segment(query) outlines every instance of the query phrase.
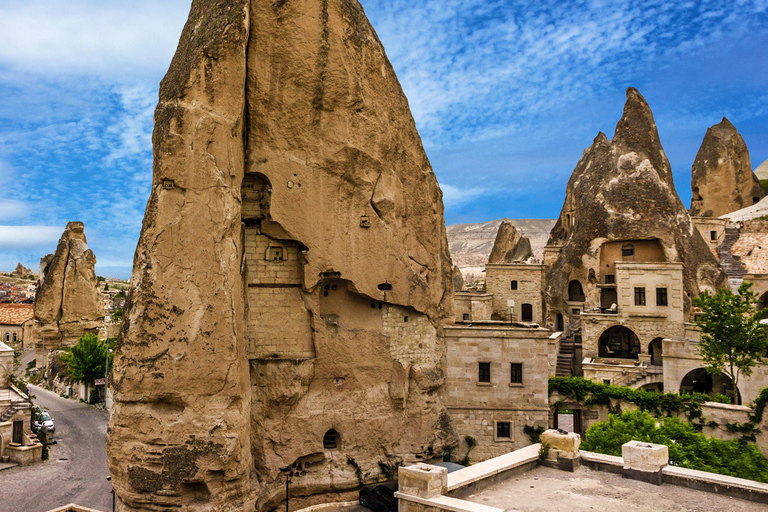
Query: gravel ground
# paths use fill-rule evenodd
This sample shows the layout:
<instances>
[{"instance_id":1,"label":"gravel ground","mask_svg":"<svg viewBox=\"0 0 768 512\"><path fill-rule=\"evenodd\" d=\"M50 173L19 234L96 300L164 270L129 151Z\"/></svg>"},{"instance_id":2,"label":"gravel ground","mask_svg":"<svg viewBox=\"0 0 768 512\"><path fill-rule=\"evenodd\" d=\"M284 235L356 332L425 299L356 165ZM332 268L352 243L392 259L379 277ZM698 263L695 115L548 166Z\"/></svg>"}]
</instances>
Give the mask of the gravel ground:
<instances>
[{"instance_id":1,"label":"gravel ground","mask_svg":"<svg viewBox=\"0 0 768 512\"><path fill-rule=\"evenodd\" d=\"M667 484L658 486L624 478L616 474L592 470L582 467L574 473L570 473L540 466L524 474L499 483L465 499L474 502L511 511L528 512L550 512L554 511L583 512L611 511L624 512L736 512L767 511L768 506L744 500Z\"/></svg>"}]
</instances>

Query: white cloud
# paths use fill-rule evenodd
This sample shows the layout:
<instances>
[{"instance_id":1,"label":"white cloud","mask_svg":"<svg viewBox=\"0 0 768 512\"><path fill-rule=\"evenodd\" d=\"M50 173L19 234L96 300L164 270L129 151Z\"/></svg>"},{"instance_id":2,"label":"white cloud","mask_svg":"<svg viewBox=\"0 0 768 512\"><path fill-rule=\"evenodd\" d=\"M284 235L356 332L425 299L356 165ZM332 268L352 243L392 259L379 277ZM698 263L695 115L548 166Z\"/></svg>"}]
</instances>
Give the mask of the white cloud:
<instances>
[{"instance_id":1,"label":"white cloud","mask_svg":"<svg viewBox=\"0 0 768 512\"><path fill-rule=\"evenodd\" d=\"M190 0L114 0L107 2L100 0L63 1L59 0L27 0L7 2L0 6L0 61L17 69L44 74L84 74L114 77L132 77L145 73L155 74L166 69L176 47L179 35L189 9Z\"/></svg>"},{"instance_id":2,"label":"white cloud","mask_svg":"<svg viewBox=\"0 0 768 512\"><path fill-rule=\"evenodd\" d=\"M15 250L27 250L43 248L48 249L48 252L53 252L63 231L62 227L52 226L10 226L0 225L0 252Z\"/></svg>"},{"instance_id":3,"label":"white cloud","mask_svg":"<svg viewBox=\"0 0 768 512\"><path fill-rule=\"evenodd\" d=\"M488 193L488 189L475 187L469 188L463 188L454 186L447 184L440 184L440 187L443 193L443 200L445 208L454 208L463 204L467 204Z\"/></svg>"}]
</instances>

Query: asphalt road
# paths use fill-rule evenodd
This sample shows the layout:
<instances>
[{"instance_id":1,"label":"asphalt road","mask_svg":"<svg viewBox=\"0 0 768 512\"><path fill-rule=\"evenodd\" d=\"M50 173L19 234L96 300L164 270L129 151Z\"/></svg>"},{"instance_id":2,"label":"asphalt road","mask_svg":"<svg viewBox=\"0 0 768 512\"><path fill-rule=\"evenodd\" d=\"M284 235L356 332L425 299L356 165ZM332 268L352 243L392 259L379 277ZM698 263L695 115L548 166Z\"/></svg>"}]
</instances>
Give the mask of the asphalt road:
<instances>
[{"instance_id":1,"label":"asphalt road","mask_svg":"<svg viewBox=\"0 0 768 512\"><path fill-rule=\"evenodd\" d=\"M50 446L50 457L48 461L24 467L17 467L0 472L0 512L43 512L71 503L107 512L112 510L111 484L105 479L108 475L105 440L108 420L107 413L93 408L77 401L64 399L53 393L35 386L30 386L30 391L38 397L33 402L48 410L56 425L55 437L57 444Z\"/></svg>"}]
</instances>

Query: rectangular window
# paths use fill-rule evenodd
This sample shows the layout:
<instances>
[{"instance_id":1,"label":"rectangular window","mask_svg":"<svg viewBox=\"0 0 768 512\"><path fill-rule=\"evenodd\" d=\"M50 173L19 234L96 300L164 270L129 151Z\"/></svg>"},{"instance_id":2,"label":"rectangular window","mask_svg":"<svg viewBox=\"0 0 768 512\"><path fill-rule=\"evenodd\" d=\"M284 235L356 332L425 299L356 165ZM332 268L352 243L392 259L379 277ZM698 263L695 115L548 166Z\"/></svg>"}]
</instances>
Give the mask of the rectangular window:
<instances>
[{"instance_id":1,"label":"rectangular window","mask_svg":"<svg viewBox=\"0 0 768 512\"><path fill-rule=\"evenodd\" d=\"M518 281L514 280L515 281L511 281L511 290L517 290L518 288Z\"/></svg>"},{"instance_id":2,"label":"rectangular window","mask_svg":"<svg viewBox=\"0 0 768 512\"><path fill-rule=\"evenodd\" d=\"M17 333L14 332L13 335L13 342L16 342L17 340Z\"/></svg>"},{"instance_id":3,"label":"rectangular window","mask_svg":"<svg viewBox=\"0 0 768 512\"><path fill-rule=\"evenodd\" d=\"M615 284L615 275L613 274L609 274L605 275L605 284Z\"/></svg>"},{"instance_id":4,"label":"rectangular window","mask_svg":"<svg viewBox=\"0 0 768 512\"><path fill-rule=\"evenodd\" d=\"M496 423L496 435L497 439L507 439L511 438L511 426L510 422L503 422L501 421Z\"/></svg>"},{"instance_id":5,"label":"rectangular window","mask_svg":"<svg viewBox=\"0 0 768 512\"><path fill-rule=\"evenodd\" d=\"M710 240L712 241L716 241L717 239L717 232L715 231L710 231Z\"/></svg>"},{"instance_id":6,"label":"rectangular window","mask_svg":"<svg viewBox=\"0 0 768 512\"><path fill-rule=\"evenodd\" d=\"M464 313L463 316L463 320L465 321L469 321L470 319L470 315L468 313Z\"/></svg>"},{"instance_id":7,"label":"rectangular window","mask_svg":"<svg viewBox=\"0 0 768 512\"><path fill-rule=\"evenodd\" d=\"M522 363L511 363L511 378L510 382L514 384L523 384L523 367Z\"/></svg>"},{"instance_id":8,"label":"rectangular window","mask_svg":"<svg viewBox=\"0 0 768 512\"><path fill-rule=\"evenodd\" d=\"M635 299L635 305L640 306L645 306L646 304L645 287L634 287Z\"/></svg>"},{"instance_id":9,"label":"rectangular window","mask_svg":"<svg viewBox=\"0 0 768 512\"><path fill-rule=\"evenodd\" d=\"M656 288L656 306L668 306L667 288Z\"/></svg>"},{"instance_id":10,"label":"rectangular window","mask_svg":"<svg viewBox=\"0 0 768 512\"><path fill-rule=\"evenodd\" d=\"M491 371L489 362L479 362L479 368L478 381L482 383L491 383Z\"/></svg>"}]
</instances>

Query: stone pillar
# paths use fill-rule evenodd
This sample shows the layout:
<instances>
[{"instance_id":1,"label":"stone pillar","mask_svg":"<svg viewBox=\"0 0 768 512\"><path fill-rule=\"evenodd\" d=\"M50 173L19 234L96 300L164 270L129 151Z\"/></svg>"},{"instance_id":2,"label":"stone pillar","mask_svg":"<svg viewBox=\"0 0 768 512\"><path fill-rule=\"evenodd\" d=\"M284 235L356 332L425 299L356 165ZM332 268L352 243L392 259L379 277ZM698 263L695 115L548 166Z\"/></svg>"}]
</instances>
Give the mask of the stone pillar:
<instances>
[{"instance_id":1,"label":"stone pillar","mask_svg":"<svg viewBox=\"0 0 768 512\"><path fill-rule=\"evenodd\" d=\"M653 444L637 441L630 441L622 445L622 457L624 461L624 466L622 471L623 477L636 479L658 485L661 485L663 477L662 472L663 468L668 465L668 447L664 445Z\"/></svg>"},{"instance_id":2,"label":"stone pillar","mask_svg":"<svg viewBox=\"0 0 768 512\"><path fill-rule=\"evenodd\" d=\"M580 454L579 450L580 442L580 435L575 433L568 433L563 431L550 429L541 434L540 438L542 446L542 450L546 453L546 457L540 463L545 466L573 472L580 466Z\"/></svg>"},{"instance_id":3,"label":"stone pillar","mask_svg":"<svg viewBox=\"0 0 768 512\"><path fill-rule=\"evenodd\" d=\"M398 494L403 494L419 498L426 499L435 498L445 494L447 491L447 468L421 463L406 467L400 467L398 471L398 484L399 482ZM429 507L425 505L404 499L399 499L398 508L399 512L425 512Z\"/></svg>"}]
</instances>

